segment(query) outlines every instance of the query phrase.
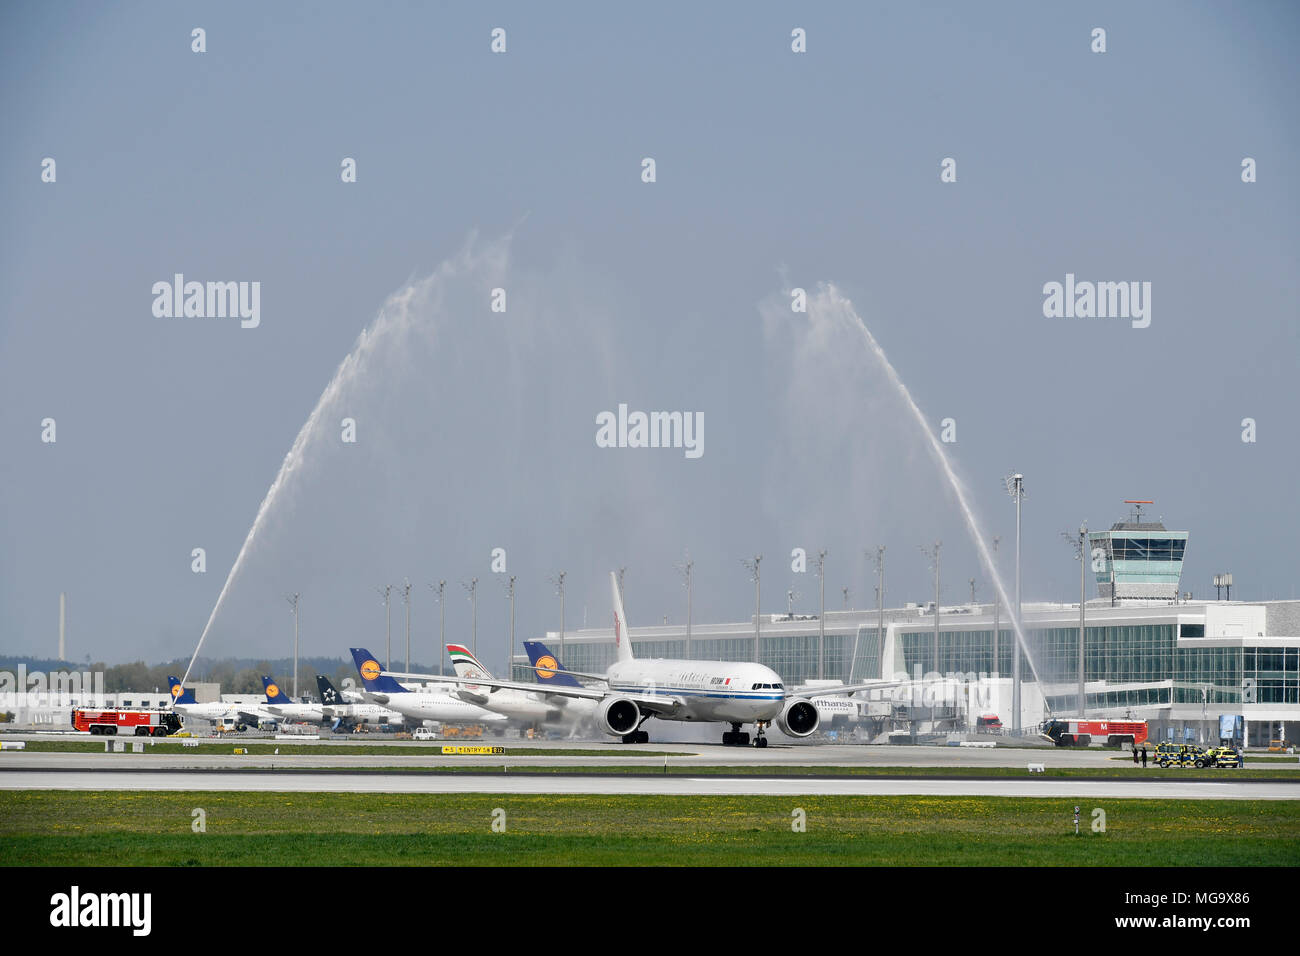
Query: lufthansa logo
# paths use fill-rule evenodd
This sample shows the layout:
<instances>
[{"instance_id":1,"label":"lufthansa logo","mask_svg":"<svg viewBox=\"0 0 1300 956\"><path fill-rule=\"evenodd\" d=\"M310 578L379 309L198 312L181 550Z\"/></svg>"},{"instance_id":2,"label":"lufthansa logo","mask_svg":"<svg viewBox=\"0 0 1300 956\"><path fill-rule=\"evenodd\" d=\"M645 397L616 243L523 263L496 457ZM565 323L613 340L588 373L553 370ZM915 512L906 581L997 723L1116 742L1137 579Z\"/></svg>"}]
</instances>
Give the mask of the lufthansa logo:
<instances>
[{"instance_id":1,"label":"lufthansa logo","mask_svg":"<svg viewBox=\"0 0 1300 956\"><path fill-rule=\"evenodd\" d=\"M359 671L363 679L370 681L377 679L381 672L381 668L377 661L373 660L368 660L361 665Z\"/></svg>"},{"instance_id":2,"label":"lufthansa logo","mask_svg":"<svg viewBox=\"0 0 1300 956\"><path fill-rule=\"evenodd\" d=\"M273 698L280 695L279 687L273 683L267 685L266 690L267 696Z\"/></svg>"},{"instance_id":3,"label":"lufthansa logo","mask_svg":"<svg viewBox=\"0 0 1300 956\"><path fill-rule=\"evenodd\" d=\"M536 673L543 679L550 679L555 676L558 666L554 657L547 655L539 658L535 665Z\"/></svg>"},{"instance_id":4,"label":"lufthansa logo","mask_svg":"<svg viewBox=\"0 0 1300 956\"><path fill-rule=\"evenodd\" d=\"M173 697L178 698L183 692L183 687L179 684L177 684L171 688L171 693Z\"/></svg>"}]
</instances>

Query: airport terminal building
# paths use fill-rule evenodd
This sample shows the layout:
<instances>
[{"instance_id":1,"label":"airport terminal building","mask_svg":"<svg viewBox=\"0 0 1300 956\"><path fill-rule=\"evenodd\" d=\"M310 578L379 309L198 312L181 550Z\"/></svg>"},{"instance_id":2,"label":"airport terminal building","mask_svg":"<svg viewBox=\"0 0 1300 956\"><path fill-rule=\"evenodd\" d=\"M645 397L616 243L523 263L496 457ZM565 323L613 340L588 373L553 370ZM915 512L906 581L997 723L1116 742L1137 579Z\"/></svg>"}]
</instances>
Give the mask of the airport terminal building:
<instances>
[{"instance_id":1,"label":"airport terminal building","mask_svg":"<svg viewBox=\"0 0 1300 956\"><path fill-rule=\"evenodd\" d=\"M1153 739L1217 740L1220 716L1243 716L1247 742L1255 747L1276 739L1293 739L1300 716L1300 601L1192 601L1178 592L1186 534L1137 520L1089 537L1100 596L1084 605L1083 672L1086 714L1079 714L1079 603L1031 603L1023 606L1023 626L1034 667L1022 662L1021 728L1032 733L1048 715L1147 718ZM882 611L827 611L823 628L817 614L763 615L756 628L755 621L693 626L688 648L684 624L631 627L629 636L636 656L761 662L780 673L788 687L820 678L839 681L942 678L980 687L982 696L971 695L948 710L932 713L931 731L967 729L977 715L997 712L1005 726L1013 727L1011 686L1013 635L1007 608L995 609L990 603L939 607L912 605ZM601 672L615 659L611 627L567 633L562 651L558 632L548 632L543 639L571 670ZM879 727L915 718L917 699L903 700L895 690L861 694L863 715L875 718Z\"/></svg>"}]
</instances>

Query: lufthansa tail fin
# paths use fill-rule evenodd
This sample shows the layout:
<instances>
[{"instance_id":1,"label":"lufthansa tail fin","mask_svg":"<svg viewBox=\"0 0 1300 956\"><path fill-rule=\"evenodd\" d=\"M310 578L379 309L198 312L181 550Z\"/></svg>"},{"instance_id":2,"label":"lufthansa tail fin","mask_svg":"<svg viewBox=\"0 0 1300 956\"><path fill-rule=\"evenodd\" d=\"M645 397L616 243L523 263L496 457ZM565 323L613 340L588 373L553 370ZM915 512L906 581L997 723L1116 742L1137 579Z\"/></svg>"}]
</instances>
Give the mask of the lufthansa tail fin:
<instances>
[{"instance_id":1,"label":"lufthansa tail fin","mask_svg":"<svg viewBox=\"0 0 1300 956\"><path fill-rule=\"evenodd\" d=\"M539 684L566 687L578 687L582 686L563 666L544 644L540 642L524 641L524 647L532 664L535 677Z\"/></svg>"},{"instance_id":2,"label":"lufthansa tail fin","mask_svg":"<svg viewBox=\"0 0 1300 956\"><path fill-rule=\"evenodd\" d=\"M619 587L616 572L611 571L610 576L614 616L614 633L618 662L630 661L634 659Z\"/></svg>"},{"instance_id":3,"label":"lufthansa tail fin","mask_svg":"<svg viewBox=\"0 0 1300 956\"><path fill-rule=\"evenodd\" d=\"M261 678L264 685L267 704L289 704L293 702L289 696L284 694L272 677L263 675Z\"/></svg>"},{"instance_id":4,"label":"lufthansa tail fin","mask_svg":"<svg viewBox=\"0 0 1300 956\"><path fill-rule=\"evenodd\" d=\"M173 704L189 704L197 702L192 689L184 688L181 684L180 680L173 676L168 676L169 690L172 698Z\"/></svg>"},{"instance_id":5,"label":"lufthansa tail fin","mask_svg":"<svg viewBox=\"0 0 1300 956\"><path fill-rule=\"evenodd\" d=\"M400 685L394 678L381 674L383 668L379 663L377 659L367 648L350 648L351 652L366 691L386 694L407 692L406 688Z\"/></svg>"}]
</instances>

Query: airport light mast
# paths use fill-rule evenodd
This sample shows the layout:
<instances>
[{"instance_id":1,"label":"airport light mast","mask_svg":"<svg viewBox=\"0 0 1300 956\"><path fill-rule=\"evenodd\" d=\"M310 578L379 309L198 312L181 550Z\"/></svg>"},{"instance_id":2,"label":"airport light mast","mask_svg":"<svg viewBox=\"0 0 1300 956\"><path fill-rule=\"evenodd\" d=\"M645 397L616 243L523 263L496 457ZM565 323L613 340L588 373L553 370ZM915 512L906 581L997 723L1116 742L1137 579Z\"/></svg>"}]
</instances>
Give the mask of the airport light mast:
<instances>
[{"instance_id":1,"label":"airport light mast","mask_svg":"<svg viewBox=\"0 0 1300 956\"><path fill-rule=\"evenodd\" d=\"M1077 656L1078 682L1077 692L1078 696L1078 714L1081 718L1086 716L1085 661L1085 643L1086 572L1088 565L1087 559L1089 555L1086 520L1080 527L1076 537L1075 533L1062 532L1062 537L1074 547L1076 559L1080 562L1080 587L1078 651Z\"/></svg>"},{"instance_id":2,"label":"airport light mast","mask_svg":"<svg viewBox=\"0 0 1300 956\"><path fill-rule=\"evenodd\" d=\"M403 591L403 597L405 606L406 622L406 666L407 672L411 672L411 646L410 642L411 626L411 586L409 579L404 580Z\"/></svg>"},{"instance_id":3,"label":"airport light mast","mask_svg":"<svg viewBox=\"0 0 1300 956\"><path fill-rule=\"evenodd\" d=\"M555 592L560 600L559 654L562 663L565 658L565 617L564 613L565 591L565 579L567 571L561 570L556 577L549 579L555 586Z\"/></svg>"},{"instance_id":4,"label":"airport light mast","mask_svg":"<svg viewBox=\"0 0 1300 956\"><path fill-rule=\"evenodd\" d=\"M825 651L824 647L825 637L825 630L824 626L825 614L824 560L828 552L822 548L819 552L817 561L820 597L818 658L818 679L824 679L824 671Z\"/></svg>"},{"instance_id":5,"label":"airport light mast","mask_svg":"<svg viewBox=\"0 0 1300 956\"><path fill-rule=\"evenodd\" d=\"M286 598L291 607L294 618L294 654L293 677L293 695L295 702L298 697L298 661L299 639L299 612L300 594L296 592Z\"/></svg>"},{"instance_id":6,"label":"airport light mast","mask_svg":"<svg viewBox=\"0 0 1300 956\"><path fill-rule=\"evenodd\" d=\"M676 566L679 572L684 575L684 583L687 593L687 611L685 659L692 659L692 609L693 587L692 576L693 562L687 553L685 563Z\"/></svg>"},{"instance_id":7,"label":"airport light mast","mask_svg":"<svg viewBox=\"0 0 1300 956\"><path fill-rule=\"evenodd\" d=\"M878 619L877 650L877 655L883 654L884 640L884 603L885 545L877 546L874 562L878 577L878 581L876 586Z\"/></svg>"},{"instance_id":8,"label":"airport light mast","mask_svg":"<svg viewBox=\"0 0 1300 956\"><path fill-rule=\"evenodd\" d=\"M439 673L441 677L444 673L445 645L445 608L444 593L446 584L446 580L440 580L436 586L430 582L429 586L437 595L440 615L440 638L437 655L439 662Z\"/></svg>"},{"instance_id":9,"label":"airport light mast","mask_svg":"<svg viewBox=\"0 0 1300 956\"><path fill-rule=\"evenodd\" d=\"M993 598L992 664L991 673L995 675L1000 673L999 641L1000 637L1000 597L995 587ZM995 535L992 541L992 557L994 564L994 574L997 578L997 559L1000 537Z\"/></svg>"},{"instance_id":10,"label":"airport light mast","mask_svg":"<svg viewBox=\"0 0 1300 956\"><path fill-rule=\"evenodd\" d=\"M468 584L462 581L462 586L467 592L472 605L472 650L476 658L478 656L477 645L477 590L478 578L474 576Z\"/></svg>"},{"instance_id":11,"label":"airport light mast","mask_svg":"<svg viewBox=\"0 0 1300 956\"><path fill-rule=\"evenodd\" d=\"M514 681L513 666L515 639L515 588L516 576L512 575L508 579L507 592L510 606L509 627L509 654L507 660L506 672L510 679Z\"/></svg>"},{"instance_id":12,"label":"airport light mast","mask_svg":"<svg viewBox=\"0 0 1300 956\"><path fill-rule=\"evenodd\" d=\"M932 551L920 545L921 552L931 559L931 566L934 573L935 588L934 611L933 661L932 665L935 672L939 674L940 600L940 564L941 540L936 540Z\"/></svg>"},{"instance_id":13,"label":"airport light mast","mask_svg":"<svg viewBox=\"0 0 1300 956\"><path fill-rule=\"evenodd\" d=\"M761 603L760 590L761 586L760 569L762 554L757 554L752 560L742 559L742 563L750 573L752 579L755 585L756 604L755 611L755 628L753 661L760 662L760 640L761 632L760 613Z\"/></svg>"},{"instance_id":14,"label":"airport light mast","mask_svg":"<svg viewBox=\"0 0 1300 956\"><path fill-rule=\"evenodd\" d=\"M391 584L381 588L377 588L377 592L384 598L384 603L386 614L386 662L385 669L391 670L391 624L390 601L392 586Z\"/></svg>"},{"instance_id":15,"label":"airport light mast","mask_svg":"<svg viewBox=\"0 0 1300 956\"><path fill-rule=\"evenodd\" d=\"M1014 600L1015 606L1012 610L1016 632L1023 634L1022 602L1021 597L1021 505L1025 495L1023 474L1013 473L1004 479L1005 486L1010 497L1014 500L1016 509L1016 543ZM1021 649L1018 640L1013 643L1013 708L1012 731L1015 736L1021 733Z\"/></svg>"}]
</instances>

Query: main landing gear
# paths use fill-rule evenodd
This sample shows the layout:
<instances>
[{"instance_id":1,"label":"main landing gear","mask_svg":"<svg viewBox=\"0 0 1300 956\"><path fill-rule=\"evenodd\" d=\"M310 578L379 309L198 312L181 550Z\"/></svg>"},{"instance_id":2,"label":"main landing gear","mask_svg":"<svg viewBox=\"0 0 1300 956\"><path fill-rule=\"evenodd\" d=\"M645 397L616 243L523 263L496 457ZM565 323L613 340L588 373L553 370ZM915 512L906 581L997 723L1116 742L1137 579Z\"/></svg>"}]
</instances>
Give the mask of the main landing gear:
<instances>
[{"instance_id":1,"label":"main landing gear","mask_svg":"<svg viewBox=\"0 0 1300 956\"><path fill-rule=\"evenodd\" d=\"M732 722L732 731L723 733L723 746L748 746L750 742L750 735L740 730L742 725L737 722ZM756 731L754 745L759 748L766 748L768 744L765 734L766 722L759 721L756 725Z\"/></svg>"},{"instance_id":2,"label":"main landing gear","mask_svg":"<svg viewBox=\"0 0 1300 956\"><path fill-rule=\"evenodd\" d=\"M639 729L651 715L644 715L638 725L638 729L622 736L622 742L626 744L649 743L649 738L648 733Z\"/></svg>"}]
</instances>

